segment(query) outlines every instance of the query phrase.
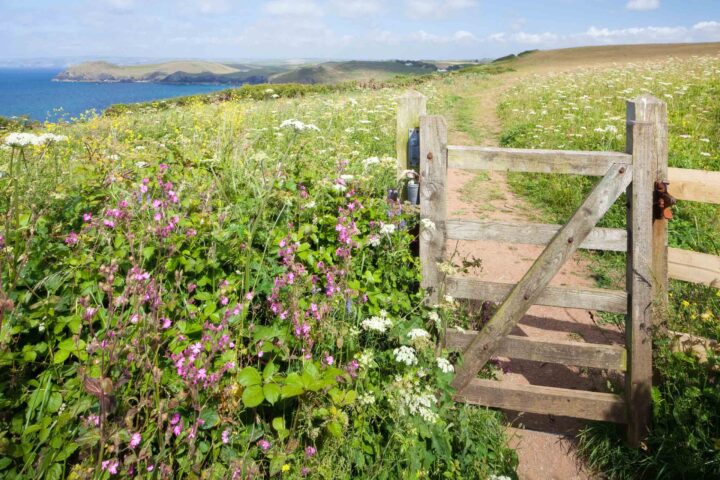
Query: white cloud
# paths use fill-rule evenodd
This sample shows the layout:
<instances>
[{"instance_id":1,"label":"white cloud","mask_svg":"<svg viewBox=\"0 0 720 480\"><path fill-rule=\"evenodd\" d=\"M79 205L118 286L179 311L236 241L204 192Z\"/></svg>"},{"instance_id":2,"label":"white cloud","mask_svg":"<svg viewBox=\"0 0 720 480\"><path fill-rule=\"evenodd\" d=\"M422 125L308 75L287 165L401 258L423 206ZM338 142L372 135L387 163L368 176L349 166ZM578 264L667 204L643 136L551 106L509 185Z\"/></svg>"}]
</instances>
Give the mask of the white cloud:
<instances>
[{"instance_id":1,"label":"white cloud","mask_svg":"<svg viewBox=\"0 0 720 480\"><path fill-rule=\"evenodd\" d=\"M231 9L231 5L229 0L197 0L197 8L201 13L212 14L225 13Z\"/></svg>"},{"instance_id":2,"label":"white cloud","mask_svg":"<svg viewBox=\"0 0 720 480\"><path fill-rule=\"evenodd\" d=\"M398 34L387 31L376 32L371 35L369 39L376 43L387 45L410 45L419 43L435 45L462 44L467 44L480 42L480 40L475 34L463 30L459 30L450 35L441 35L427 32L423 30L419 30L406 34Z\"/></svg>"},{"instance_id":3,"label":"white cloud","mask_svg":"<svg viewBox=\"0 0 720 480\"><path fill-rule=\"evenodd\" d=\"M628 0L626 7L629 10L643 11L659 9L660 5L660 0Z\"/></svg>"},{"instance_id":4,"label":"white cloud","mask_svg":"<svg viewBox=\"0 0 720 480\"><path fill-rule=\"evenodd\" d=\"M410 18L432 18L445 17L463 10L473 8L478 6L478 0L405 0L405 10Z\"/></svg>"},{"instance_id":5,"label":"white cloud","mask_svg":"<svg viewBox=\"0 0 720 480\"><path fill-rule=\"evenodd\" d=\"M272 15L283 16L290 16L305 17L320 16L324 15L324 12L320 5L313 0L273 0L266 3L264 7L265 12Z\"/></svg>"},{"instance_id":6,"label":"white cloud","mask_svg":"<svg viewBox=\"0 0 720 480\"><path fill-rule=\"evenodd\" d=\"M697 23L693 27L693 31L700 32L718 36L720 38L720 22L714 21L705 21Z\"/></svg>"},{"instance_id":7,"label":"white cloud","mask_svg":"<svg viewBox=\"0 0 720 480\"><path fill-rule=\"evenodd\" d=\"M714 21L702 21L690 27L680 26L668 27L652 26L617 29L592 26L583 32L567 34L558 34L551 32L536 33L520 32L511 33L501 32L490 35L480 40L489 43L506 43L522 45L542 46L546 48L552 48L589 45L631 44L652 43L705 42L720 41L720 22Z\"/></svg>"},{"instance_id":8,"label":"white cloud","mask_svg":"<svg viewBox=\"0 0 720 480\"><path fill-rule=\"evenodd\" d=\"M382 11L382 5L379 0L330 0L330 6L337 15L351 18L375 15L376 14Z\"/></svg>"}]
</instances>

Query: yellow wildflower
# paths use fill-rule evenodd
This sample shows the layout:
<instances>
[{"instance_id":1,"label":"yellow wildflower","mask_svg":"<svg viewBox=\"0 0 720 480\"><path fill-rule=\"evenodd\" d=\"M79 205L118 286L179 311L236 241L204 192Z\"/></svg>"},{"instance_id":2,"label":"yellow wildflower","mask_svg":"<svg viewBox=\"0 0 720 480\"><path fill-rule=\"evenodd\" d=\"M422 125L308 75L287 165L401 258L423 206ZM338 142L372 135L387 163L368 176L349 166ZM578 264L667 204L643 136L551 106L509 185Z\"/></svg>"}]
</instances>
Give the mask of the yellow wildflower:
<instances>
[{"instance_id":1,"label":"yellow wildflower","mask_svg":"<svg viewBox=\"0 0 720 480\"><path fill-rule=\"evenodd\" d=\"M282 464L281 471L284 473L286 473L290 471L290 465L288 464L284 464L283 466Z\"/></svg>"},{"instance_id":2,"label":"yellow wildflower","mask_svg":"<svg viewBox=\"0 0 720 480\"><path fill-rule=\"evenodd\" d=\"M686 300L682 300L681 305L684 307L689 307L690 303Z\"/></svg>"}]
</instances>

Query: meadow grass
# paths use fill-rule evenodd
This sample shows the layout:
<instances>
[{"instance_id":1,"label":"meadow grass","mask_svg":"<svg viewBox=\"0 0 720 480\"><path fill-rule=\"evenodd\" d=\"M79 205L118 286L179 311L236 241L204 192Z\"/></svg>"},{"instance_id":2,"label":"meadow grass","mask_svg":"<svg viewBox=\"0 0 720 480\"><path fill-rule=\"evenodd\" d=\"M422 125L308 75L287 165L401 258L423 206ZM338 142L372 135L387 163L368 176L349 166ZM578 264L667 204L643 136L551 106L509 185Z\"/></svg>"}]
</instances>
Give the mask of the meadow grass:
<instances>
[{"instance_id":1,"label":"meadow grass","mask_svg":"<svg viewBox=\"0 0 720 480\"><path fill-rule=\"evenodd\" d=\"M625 103L643 93L651 93L667 103L669 115L669 166L718 171L720 167L720 63L719 57L693 57L602 68L587 68L566 73L537 75L509 91L498 107L504 123L501 145L510 147L579 150L625 151ZM623 445L621 429L600 425L590 427L581 434L580 451L591 466L610 478L709 478L720 475L720 452L717 441L720 436L720 397L717 386L718 357L711 352L707 364L691 354L675 351L670 340L659 331L655 337L654 364L656 381L653 390L653 417L651 433L642 450L632 450ZM511 188L537 208L547 222L564 224L598 180L587 177L535 174L513 174L508 176ZM670 307L664 327L715 338L720 337L720 289L671 280ZM682 201L674 209L674 217L669 223L669 246L720 255L720 206ZM625 285L625 254L600 252L588 254L599 287L624 289ZM624 200L620 199L602 220L600 226L625 228ZM604 315L605 319L623 326L624 316Z\"/></svg>"}]
</instances>

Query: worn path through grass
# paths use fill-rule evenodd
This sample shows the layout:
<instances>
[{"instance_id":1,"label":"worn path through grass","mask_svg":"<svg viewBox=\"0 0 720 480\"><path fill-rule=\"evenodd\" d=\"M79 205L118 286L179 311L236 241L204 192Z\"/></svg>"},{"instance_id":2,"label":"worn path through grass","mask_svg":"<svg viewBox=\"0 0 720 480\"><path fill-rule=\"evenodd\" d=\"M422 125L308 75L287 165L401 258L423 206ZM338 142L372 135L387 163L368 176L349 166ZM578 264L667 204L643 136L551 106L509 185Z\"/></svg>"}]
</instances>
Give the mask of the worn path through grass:
<instances>
[{"instance_id":1,"label":"worn path through grass","mask_svg":"<svg viewBox=\"0 0 720 480\"><path fill-rule=\"evenodd\" d=\"M575 435L584 422L547 415L533 415L508 412L511 446L516 449L520 458L519 474L521 479L592 479L594 475L586 470L576 454ZM517 222L538 220L530 205L510 190L504 173L449 170L448 215L453 218L482 219ZM450 125L450 144L498 146L502 125L497 113L497 105L503 93L522 80L526 73L511 72L468 84L460 84L461 90L454 93L451 110L445 113ZM619 329L598 326L592 311L534 306L512 334L554 341L583 341L606 344L622 344L623 339ZM482 259L481 279L501 282L518 282L542 251L542 247L531 245L510 245L493 242L452 242L447 245L449 252L458 251L461 257ZM586 390L605 391L609 379L605 372L533 362L502 359L504 372L500 381L518 384L533 384ZM559 285L594 286L587 261L578 255L568 262L552 283Z\"/></svg>"}]
</instances>

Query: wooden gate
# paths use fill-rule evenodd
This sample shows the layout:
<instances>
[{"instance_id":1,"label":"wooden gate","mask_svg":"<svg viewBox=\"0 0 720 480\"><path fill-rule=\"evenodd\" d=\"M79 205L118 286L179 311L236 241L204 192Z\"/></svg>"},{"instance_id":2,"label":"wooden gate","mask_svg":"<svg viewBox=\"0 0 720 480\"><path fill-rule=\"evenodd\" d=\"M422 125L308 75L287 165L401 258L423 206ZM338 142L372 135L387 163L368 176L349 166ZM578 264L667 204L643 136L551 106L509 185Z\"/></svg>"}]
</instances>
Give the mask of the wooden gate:
<instances>
[{"instance_id":1,"label":"wooden gate","mask_svg":"<svg viewBox=\"0 0 720 480\"><path fill-rule=\"evenodd\" d=\"M420 204L421 218L420 253L423 277L422 286L427 289L430 303L436 303L440 295L449 293L452 297L503 302L481 332L447 332L447 346L462 349L463 362L453 382L457 401L532 413L543 413L628 424L628 442L637 446L647 433L650 416L652 376L652 324L663 316L667 305L667 222L654 201L667 178L667 111L664 103L647 94L627 103L627 153L535 150L454 146L447 146L447 126L443 117L420 115ZM447 219L447 168L602 176L599 182L565 225L523 224ZM511 331L533 304L626 313L626 347L570 342L551 342L510 335ZM504 284L443 275L438 265L445 260L446 240L487 240L548 245L522 279L517 284ZM624 371L626 380L624 395L539 386L521 386L477 378L478 373L493 355L578 366ZM627 278L625 291L549 286L549 282L578 248L627 252ZM627 193L627 230L595 228L597 223L622 193ZM406 113L398 115L398 127L407 128L411 116ZM425 106L411 94L405 104Z\"/></svg>"}]
</instances>

